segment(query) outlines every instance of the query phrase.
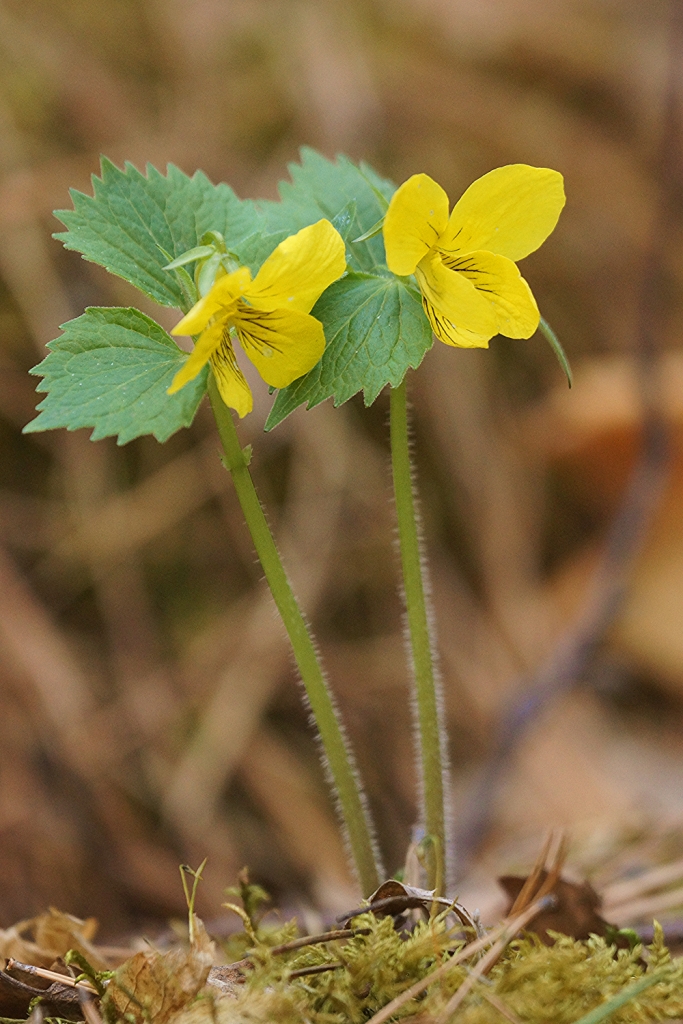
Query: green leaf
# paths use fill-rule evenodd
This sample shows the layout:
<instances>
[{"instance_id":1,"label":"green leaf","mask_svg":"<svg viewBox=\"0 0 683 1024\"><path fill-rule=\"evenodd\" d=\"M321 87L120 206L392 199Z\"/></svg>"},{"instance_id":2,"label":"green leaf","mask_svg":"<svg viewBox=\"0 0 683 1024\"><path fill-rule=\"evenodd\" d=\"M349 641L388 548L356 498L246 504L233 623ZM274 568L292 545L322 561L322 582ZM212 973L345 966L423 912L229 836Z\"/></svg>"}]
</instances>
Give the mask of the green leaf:
<instances>
[{"instance_id":1,"label":"green leaf","mask_svg":"<svg viewBox=\"0 0 683 1024\"><path fill-rule=\"evenodd\" d=\"M323 323L327 342L326 349L320 362L307 374L278 393L266 423L266 429L270 430L305 401L310 409L331 396L338 406L363 389L365 405L371 405L385 385L398 386L409 367L416 368L432 344L432 333L423 311L419 294L407 281L393 276L365 275L351 273L332 285L321 297L311 313Z\"/></svg>"},{"instance_id":2,"label":"green leaf","mask_svg":"<svg viewBox=\"0 0 683 1024\"><path fill-rule=\"evenodd\" d=\"M270 233L256 232L245 239L235 247L234 252L240 264L248 267L255 277L262 265L280 243L291 233L284 229ZM349 234L355 225L356 207L354 202L350 202L330 221L346 243ZM347 259L349 254L347 250Z\"/></svg>"},{"instance_id":3,"label":"green leaf","mask_svg":"<svg viewBox=\"0 0 683 1024\"><path fill-rule=\"evenodd\" d=\"M101 163L101 178L93 177L94 197L72 190L73 210L56 211L56 215L69 230L55 235L64 245L128 281L160 304L180 308L187 308L188 300L176 274L164 269L169 262L198 245L206 232L213 230L224 235L229 249L259 228L262 219L251 202L239 200L226 184L215 186L199 171L191 178L172 165L168 166L167 177L150 165L145 176L128 162L123 171L104 157Z\"/></svg>"},{"instance_id":4,"label":"green leaf","mask_svg":"<svg viewBox=\"0 0 683 1024\"><path fill-rule=\"evenodd\" d=\"M272 232L282 230L291 234L323 217L332 221L346 207L355 204L355 214L346 237L357 238L369 230L384 216L389 200L396 188L392 183L379 177L371 168L364 164L357 166L345 156L339 155L335 161L328 160L312 149L302 148L300 164L289 165L291 181L279 183L280 202L262 202L256 205L265 217L268 230ZM389 274L385 262L383 239L376 236L363 242L349 246L349 266L356 272Z\"/></svg>"},{"instance_id":5,"label":"green leaf","mask_svg":"<svg viewBox=\"0 0 683 1024\"><path fill-rule=\"evenodd\" d=\"M386 267L383 240L377 226L384 216L395 187L366 165L357 166L342 155L332 162L307 147L301 151L301 164L290 165L291 182L280 183L281 202L263 202L257 205L270 230L290 234L323 217L330 219L345 240L349 273L323 294L311 313L323 323L327 344L321 362L303 377L278 393L265 428L270 430L303 402L310 408L332 396L337 406L362 390L366 405L371 404L386 385L398 386L409 367L417 367L432 343L432 334L417 289L410 280L396 278Z\"/></svg>"},{"instance_id":6,"label":"green leaf","mask_svg":"<svg viewBox=\"0 0 683 1024\"><path fill-rule=\"evenodd\" d=\"M270 233L256 232L234 246L233 250L240 264L249 268L255 277L261 266L279 244L288 236L289 232L281 230Z\"/></svg>"},{"instance_id":7,"label":"green leaf","mask_svg":"<svg viewBox=\"0 0 683 1024\"><path fill-rule=\"evenodd\" d=\"M84 427L93 427L92 441L118 434L118 444L124 444L140 435L151 434L162 443L179 429L190 425L206 388L207 369L171 397L165 392L188 357L159 325L134 308L87 308L83 315L63 325L64 334L48 345L51 353L31 373L45 377L36 390L48 394L38 407L39 415L24 428L25 434L59 427L73 430Z\"/></svg>"}]
</instances>

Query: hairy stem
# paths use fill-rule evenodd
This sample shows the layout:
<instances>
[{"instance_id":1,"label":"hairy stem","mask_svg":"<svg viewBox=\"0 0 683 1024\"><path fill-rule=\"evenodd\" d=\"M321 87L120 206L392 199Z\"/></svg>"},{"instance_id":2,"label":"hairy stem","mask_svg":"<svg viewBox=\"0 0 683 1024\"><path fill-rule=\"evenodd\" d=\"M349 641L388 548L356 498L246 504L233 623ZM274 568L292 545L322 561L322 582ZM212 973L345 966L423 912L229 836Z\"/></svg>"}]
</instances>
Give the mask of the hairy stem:
<instances>
[{"instance_id":1,"label":"hairy stem","mask_svg":"<svg viewBox=\"0 0 683 1024\"><path fill-rule=\"evenodd\" d=\"M232 414L222 400L211 373L208 382L209 394L224 452L224 464L231 474L240 504L256 550L279 612L287 631L320 737L338 801L358 877L364 896L369 895L380 885L369 818L353 761L335 705L320 665L310 633L294 595L254 486L248 467L248 460L239 442Z\"/></svg>"},{"instance_id":2,"label":"hairy stem","mask_svg":"<svg viewBox=\"0 0 683 1024\"><path fill-rule=\"evenodd\" d=\"M436 894L441 896L446 877L445 864L446 838L444 790L446 767L445 741L439 719L441 701L434 664L420 551L420 534L413 487L413 478L409 448L406 380L390 391L390 430L393 477L407 617L412 656L419 741L422 807L421 812L427 840L424 844L430 888L441 890Z\"/></svg>"}]
</instances>

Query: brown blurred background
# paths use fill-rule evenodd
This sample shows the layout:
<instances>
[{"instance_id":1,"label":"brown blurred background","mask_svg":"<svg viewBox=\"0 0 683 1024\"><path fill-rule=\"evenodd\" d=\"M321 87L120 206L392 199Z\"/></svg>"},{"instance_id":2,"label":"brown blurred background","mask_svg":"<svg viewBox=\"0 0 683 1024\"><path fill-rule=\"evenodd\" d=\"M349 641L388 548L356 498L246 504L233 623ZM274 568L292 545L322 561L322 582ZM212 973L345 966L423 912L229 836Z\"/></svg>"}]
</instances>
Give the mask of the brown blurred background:
<instances>
[{"instance_id":1,"label":"brown blurred background","mask_svg":"<svg viewBox=\"0 0 683 1024\"><path fill-rule=\"evenodd\" d=\"M419 476L452 748L455 820L466 817L504 705L547 658L578 615L639 447L640 407L631 354L636 344L640 282L654 224L656 148L665 85L667 3L652 0L29 0L0 2L0 926L53 904L77 914L97 914L110 934L183 911L177 864L209 857L200 910L211 917L243 864L285 905L349 908L355 897L285 638L272 607L204 406L192 427L161 446L147 437L120 448L111 439L91 445L87 431L21 436L36 404L35 380L27 375L60 325L90 304L137 304L170 328L176 319L50 238L70 186L87 192L101 152L118 162L200 168L245 196L272 196L302 143L366 160L397 182L426 170L455 198L475 177L500 164L520 161L557 168L565 175L568 205L552 238L522 266L544 313L565 344L577 377L570 393L545 342L494 340L489 352L454 351L437 344L411 379ZM523 857L548 825L570 825L588 861L649 829L676 829L683 813L683 463L676 446L683 419L683 246L671 243L665 253L666 301L658 334L665 365L663 403L674 433L671 473L619 618L576 685L546 707L525 732L490 798L490 826L464 887ZM300 598L312 622L359 759L389 871L401 865L415 816L415 780L388 465L386 395L367 411L359 400L295 414L269 436L262 433L269 398L263 389L240 435L255 446L254 473Z\"/></svg>"}]
</instances>

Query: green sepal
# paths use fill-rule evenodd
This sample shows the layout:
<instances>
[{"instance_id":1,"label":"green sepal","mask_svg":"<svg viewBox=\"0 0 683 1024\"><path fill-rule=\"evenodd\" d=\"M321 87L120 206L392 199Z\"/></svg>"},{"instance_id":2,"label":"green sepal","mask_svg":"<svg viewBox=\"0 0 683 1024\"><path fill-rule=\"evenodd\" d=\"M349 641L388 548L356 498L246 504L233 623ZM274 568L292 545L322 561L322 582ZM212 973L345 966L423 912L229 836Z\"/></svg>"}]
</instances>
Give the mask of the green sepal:
<instances>
[{"instance_id":1,"label":"green sepal","mask_svg":"<svg viewBox=\"0 0 683 1024\"><path fill-rule=\"evenodd\" d=\"M229 248L260 228L261 218L251 201L240 201L227 184L213 185L203 173L198 171L191 178L171 164L165 176L149 164L145 175L128 162L122 171L106 158L101 159L101 178L93 176L93 197L71 190L74 209L54 212L69 230L54 235L68 248L80 252L86 259L101 265L114 274L123 278L162 305L185 309L188 300L177 276L165 269L169 263L197 246L208 231L217 231L224 237Z\"/></svg>"},{"instance_id":2,"label":"green sepal","mask_svg":"<svg viewBox=\"0 0 683 1024\"><path fill-rule=\"evenodd\" d=\"M432 332L423 310L419 293L406 279L350 273L330 287L321 297L311 313L323 323L327 345L321 361L308 373L278 393L265 425L266 430L272 429L301 404L306 403L309 409L332 397L337 407L362 389L366 406L372 404L386 384L398 387L409 367L417 368L433 342Z\"/></svg>"},{"instance_id":3,"label":"green sepal","mask_svg":"<svg viewBox=\"0 0 683 1024\"><path fill-rule=\"evenodd\" d=\"M62 427L71 430L92 426L92 441L115 435L121 445L141 435L151 434L162 443L178 430L191 424L206 387L207 368L174 395L167 395L167 388L189 357L156 322L134 308L90 307L79 317L63 325L63 335L49 344L50 354L30 373L44 377L36 390L48 393L38 407L39 415L24 428L24 434Z\"/></svg>"},{"instance_id":4,"label":"green sepal","mask_svg":"<svg viewBox=\"0 0 683 1024\"><path fill-rule=\"evenodd\" d=\"M207 260L202 263L196 272L195 276L198 293L201 297L206 296L215 282L217 274L223 263L224 258L224 254L214 250Z\"/></svg>"},{"instance_id":5,"label":"green sepal","mask_svg":"<svg viewBox=\"0 0 683 1024\"><path fill-rule=\"evenodd\" d=\"M215 252L215 247L210 245L199 245L189 250L167 264L163 269L169 271L210 256Z\"/></svg>"},{"instance_id":6,"label":"green sepal","mask_svg":"<svg viewBox=\"0 0 683 1024\"><path fill-rule=\"evenodd\" d=\"M205 232L201 239L202 244L205 244L223 253L227 252L227 248L224 235L220 232L215 230L210 230Z\"/></svg>"},{"instance_id":7,"label":"green sepal","mask_svg":"<svg viewBox=\"0 0 683 1024\"><path fill-rule=\"evenodd\" d=\"M385 218L384 216L379 220L373 226L357 238L351 240L352 244L359 244L365 241L367 241L375 237L381 233L384 225Z\"/></svg>"},{"instance_id":8,"label":"green sepal","mask_svg":"<svg viewBox=\"0 0 683 1024\"><path fill-rule=\"evenodd\" d=\"M541 316L538 328L551 347L566 377L570 390L573 385L573 375L569 361L559 340L554 331L545 319Z\"/></svg>"}]
</instances>

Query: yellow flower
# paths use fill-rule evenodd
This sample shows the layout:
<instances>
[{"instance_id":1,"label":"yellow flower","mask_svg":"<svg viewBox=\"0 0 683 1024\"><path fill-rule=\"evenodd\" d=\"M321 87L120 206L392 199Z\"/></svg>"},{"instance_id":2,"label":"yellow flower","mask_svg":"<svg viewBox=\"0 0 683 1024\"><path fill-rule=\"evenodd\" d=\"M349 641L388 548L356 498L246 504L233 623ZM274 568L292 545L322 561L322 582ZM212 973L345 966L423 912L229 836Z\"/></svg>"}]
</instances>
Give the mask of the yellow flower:
<instances>
[{"instance_id":1,"label":"yellow flower","mask_svg":"<svg viewBox=\"0 0 683 1024\"><path fill-rule=\"evenodd\" d=\"M324 290L344 273L346 266L344 241L329 221L321 220L282 241L264 263L253 280L246 266L218 278L206 296L199 300L171 332L175 335L199 335L196 345L184 366L176 375L167 393L173 394L195 377L209 361L224 402L242 417L253 409L251 390L236 361L232 338L237 337L245 353L269 385L280 389L309 371L320 359L326 346L321 322L308 314Z\"/></svg>"},{"instance_id":2,"label":"yellow flower","mask_svg":"<svg viewBox=\"0 0 683 1024\"><path fill-rule=\"evenodd\" d=\"M415 275L422 294L423 305L435 336L448 345L464 347L488 347L489 340L499 333L511 338L529 338L539 326L539 311L527 282L521 276L515 262L537 249L554 229L565 201L562 176L557 171L520 164L499 167L478 179L467 189L450 214L447 193L425 173L412 176L393 194L383 225L387 265L395 275Z\"/></svg>"}]
</instances>

